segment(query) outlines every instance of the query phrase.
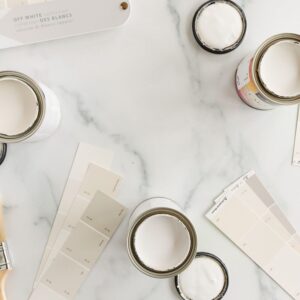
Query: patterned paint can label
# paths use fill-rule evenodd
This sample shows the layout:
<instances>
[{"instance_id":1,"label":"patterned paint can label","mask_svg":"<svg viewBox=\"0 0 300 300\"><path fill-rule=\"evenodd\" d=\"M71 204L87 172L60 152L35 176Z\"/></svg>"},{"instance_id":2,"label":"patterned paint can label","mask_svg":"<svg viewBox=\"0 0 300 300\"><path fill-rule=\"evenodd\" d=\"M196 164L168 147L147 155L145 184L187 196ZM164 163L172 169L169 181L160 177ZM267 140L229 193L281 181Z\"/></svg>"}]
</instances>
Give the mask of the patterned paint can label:
<instances>
[{"instance_id":1,"label":"patterned paint can label","mask_svg":"<svg viewBox=\"0 0 300 300\"><path fill-rule=\"evenodd\" d=\"M238 67L236 74L236 84L237 92L240 98L248 105L254 108L262 110L269 110L274 108L275 106L269 103L268 99L264 95L260 93L253 79L252 69L253 59L253 55L248 55L243 59Z\"/></svg>"}]
</instances>

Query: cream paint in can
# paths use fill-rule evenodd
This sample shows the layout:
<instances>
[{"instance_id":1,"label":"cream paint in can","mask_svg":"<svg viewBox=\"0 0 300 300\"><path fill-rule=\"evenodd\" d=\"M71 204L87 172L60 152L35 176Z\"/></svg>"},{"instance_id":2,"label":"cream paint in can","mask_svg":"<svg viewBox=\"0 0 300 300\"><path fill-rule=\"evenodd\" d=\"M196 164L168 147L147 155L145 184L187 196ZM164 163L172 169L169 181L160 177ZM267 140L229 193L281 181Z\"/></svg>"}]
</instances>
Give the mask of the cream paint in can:
<instances>
[{"instance_id":1,"label":"cream paint in can","mask_svg":"<svg viewBox=\"0 0 300 300\"><path fill-rule=\"evenodd\" d=\"M1 102L2 112L2 120L0 123L0 143L33 142L46 138L53 134L59 125L61 117L60 105L55 93L46 86L45 85L34 80L22 73L14 71L1 71L0 76L0 96L2 92ZM14 104L6 105L5 99L8 99ZM23 117L22 121L19 120Z\"/></svg>"},{"instance_id":2,"label":"cream paint in can","mask_svg":"<svg viewBox=\"0 0 300 300\"><path fill-rule=\"evenodd\" d=\"M288 33L273 36L261 45L254 55L249 55L245 58L242 61L238 67L236 74L236 86L238 94L245 103L254 108L262 110L269 110L282 105L287 105L298 104L300 101L300 94L285 94L279 95L277 91L283 91L282 87L273 85L275 81L278 86L282 82L269 79L266 72L269 68L269 74L272 74L273 78L278 79L279 75L284 76L278 68L279 73L275 75L273 65L278 66L279 59L278 61L273 55L274 63L270 62L270 57L269 53L276 47L282 45L289 44L299 48L299 54L300 52L300 36L296 34ZM267 70L265 62L268 58L268 68ZM300 55L299 57L299 72L300 70ZM283 80L282 85L287 83ZM268 81L273 84L269 85L268 86ZM290 54L287 51L286 55Z\"/></svg>"},{"instance_id":3,"label":"cream paint in can","mask_svg":"<svg viewBox=\"0 0 300 300\"><path fill-rule=\"evenodd\" d=\"M215 54L224 54L235 50L242 42L246 33L247 25L246 17L241 7L234 2L229 0L210 0L201 5L196 12L193 19L193 34L198 44L204 49Z\"/></svg>"},{"instance_id":4,"label":"cream paint in can","mask_svg":"<svg viewBox=\"0 0 300 300\"><path fill-rule=\"evenodd\" d=\"M182 300L219 300L223 298L228 290L229 282L229 274L225 265L221 259L211 253L199 252L196 256L195 261L183 272L175 277L175 287L179 295Z\"/></svg>"},{"instance_id":5,"label":"cream paint in can","mask_svg":"<svg viewBox=\"0 0 300 300\"><path fill-rule=\"evenodd\" d=\"M132 214L129 221L129 231L127 241L128 251L130 259L137 268L146 275L158 278L167 278L172 277L180 273L184 270L191 264L195 257L197 252L197 238L195 230L191 222L185 215L183 211L177 203L167 198L151 198L138 205Z\"/></svg>"}]
</instances>

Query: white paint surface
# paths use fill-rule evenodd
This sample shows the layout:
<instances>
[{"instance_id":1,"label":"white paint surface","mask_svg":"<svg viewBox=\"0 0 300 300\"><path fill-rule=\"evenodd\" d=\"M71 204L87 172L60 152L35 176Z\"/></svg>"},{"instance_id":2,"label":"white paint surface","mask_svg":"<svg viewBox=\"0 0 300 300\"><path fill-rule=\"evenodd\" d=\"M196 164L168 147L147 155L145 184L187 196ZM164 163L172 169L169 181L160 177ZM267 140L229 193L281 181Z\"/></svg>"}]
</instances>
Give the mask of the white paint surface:
<instances>
[{"instance_id":1,"label":"white paint surface","mask_svg":"<svg viewBox=\"0 0 300 300\"><path fill-rule=\"evenodd\" d=\"M21 81L13 78L8 77L0 80L0 133L11 136L16 135L22 133L32 126L37 117L38 113L38 104L36 96L31 88L27 85Z\"/></svg>"},{"instance_id":2,"label":"white paint surface","mask_svg":"<svg viewBox=\"0 0 300 300\"><path fill-rule=\"evenodd\" d=\"M179 277L180 286L182 290L186 296L193 300L211 300L220 294L224 285L224 281L225 279L223 271L218 263L212 259L208 257L200 257L195 260Z\"/></svg>"},{"instance_id":3,"label":"white paint surface","mask_svg":"<svg viewBox=\"0 0 300 300\"><path fill-rule=\"evenodd\" d=\"M263 81L267 89L277 95L284 97L292 97L300 95L300 45L290 41L283 41L275 44L268 49L261 60L259 68L261 80Z\"/></svg>"},{"instance_id":4,"label":"white paint surface","mask_svg":"<svg viewBox=\"0 0 300 300\"><path fill-rule=\"evenodd\" d=\"M155 270L162 271L166 271L174 269L180 265L187 257L191 246L190 234L184 224L176 218L165 214L155 215L145 220L139 227L136 232L134 242L135 249L141 261L147 266Z\"/></svg>"},{"instance_id":5,"label":"white paint surface","mask_svg":"<svg viewBox=\"0 0 300 300\"><path fill-rule=\"evenodd\" d=\"M215 49L222 50L234 44L238 41L242 34L243 30L243 22L241 16L239 12L236 8L229 4L223 3L216 3L210 5L201 12L196 21L196 32L198 36L203 43L210 48Z\"/></svg>"}]
</instances>

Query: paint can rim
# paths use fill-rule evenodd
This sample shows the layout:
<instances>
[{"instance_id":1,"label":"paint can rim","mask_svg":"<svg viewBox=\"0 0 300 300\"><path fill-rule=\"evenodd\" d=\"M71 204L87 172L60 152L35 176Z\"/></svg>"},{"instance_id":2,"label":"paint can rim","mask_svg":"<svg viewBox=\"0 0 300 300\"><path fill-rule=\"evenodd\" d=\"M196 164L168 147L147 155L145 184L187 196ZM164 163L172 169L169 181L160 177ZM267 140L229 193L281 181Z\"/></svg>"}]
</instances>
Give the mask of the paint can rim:
<instances>
[{"instance_id":1,"label":"paint can rim","mask_svg":"<svg viewBox=\"0 0 300 300\"><path fill-rule=\"evenodd\" d=\"M193 18L192 25L192 29L194 37L197 43L205 50L211 53L216 54L225 54L231 52L240 46L244 39L247 31L247 19L245 14L243 10L239 5L234 2L230 0L209 0L200 6L196 11ZM223 49L212 48L205 44L201 39L197 33L196 26L196 22L199 15L209 6L216 3L226 3L232 6L238 11L240 15L242 20L243 28L242 32L238 40L233 44Z\"/></svg>"},{"instance_id":2,"label":"paint can rim","mask_svg":"<svg viewBox=\"0 0 300 300\"><path fill-rule=\"evenodd\" d=\"M221 300L225 295L228 289L229 285L229 273L227 268L225 264L220 258L213 254L206 252L197 252L195 259L197 259L203 257L207 257L213 260L219 265L223 272L224 276L224 284L222 289L218 295L213 299L211 300ZM174 281L175 287L177 292L182 300L191 300L183 291L180 284L180 274L175 276Z\"/></svg>"},{"instance_id":3,"label":"paint can rim","mask_svg":"<svg viewBox=\"0 0 300 300\"><path fill-rule=\"evenodd\" d=\"M298 42L300 47L300 35L293 33L282 33L273 36L268 39L264 42L261 45L254 54L251 67L253 81L258 90L266 99L270 104L288 105L292 105L300 103L300 94L292 97L286 97L275 94L268 90L262 80L260 74L259 69L260 63L264 55L270 47L282 41L288 40Z\"/></svg>"},{"instance_id":4,"label":"paint can rim","mask_svg":"<svg viewBox=\"0 0 300 300\"><path fill-rule=\"evenodd\" d=\"M38 102L39 108L37 117L33 124L25 131L21 133L14 135L6 135L0 132L0 143L14 143L23 141L29 138L36 133L36 132L40 127L43 122L45 116L46 108L45 99L45 95L42 89L38 83L34 80L25 74L17 71L13 71L9 70L10 71L0 71L0 80L6 78L11 78L19 81L27 85L34 93Z\"/></svg>"},{"instance_id":5,"label":"paint can rim","mask_svg":"<svg viewBox=\"0 0 300 300\"><path fill-rule=\"evenodd\" d=\"M168 278L173 277L178 274L185 270L193 261L196 255L197 251L197 236L196 231L193 225L189 219L185 215L179 211L172 208L160 207L155 207L157 208L150 209L139 215L130 228L127 238L127 246L129 258L137 269L146 275L156 278ZM155 270L145 265L139 258L135 250L134 243L134 237L137 230L140 225L147 219L155 215L164 215L169 215L176 218L182 222L189 232L190 239L191 243L189 252L184 261L173 269L165 271L161 271ZM171 200L172 199L162 198L164 199Z\"/></svg>"}]
</instances>

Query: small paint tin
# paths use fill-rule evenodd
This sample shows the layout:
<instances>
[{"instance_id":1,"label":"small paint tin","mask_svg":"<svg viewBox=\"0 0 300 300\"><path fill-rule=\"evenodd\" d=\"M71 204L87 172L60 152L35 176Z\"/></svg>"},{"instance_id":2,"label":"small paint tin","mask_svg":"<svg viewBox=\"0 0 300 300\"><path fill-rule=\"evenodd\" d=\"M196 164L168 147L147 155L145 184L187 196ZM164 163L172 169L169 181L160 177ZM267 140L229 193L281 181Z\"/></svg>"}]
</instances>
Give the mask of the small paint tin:
<instances>
[{"instance_id":1,"label":"small paint tin","mask_svg":"<svg viewBox=\"0 0 300 300\"><path fill-rule=\"evenodd\" d=\"M223 280L220 286L214 295L210 295L210 299L206 300L222 300L225 295L228 289L229 285L229 274L227 269L225 265L221 259L214 255L210 253L202 252L198 252L194 261L192 266L196 268L197 260L203 259L207 259L211 261L219 269L219 273L222 273ZM182 300L194 300L192 296L186 291L187 287L185 287L186 282L182 282L181 278L182 278L185 272L182 273L182 274L175 276L175 282L174 280L176 290L178 294ZM202 270L202 272L206 274L208 278L208 281L213 282L216 278L206 270ZM197 282L201 278L195 278L191 278L192 282L187 283L194 287ZM204 290L200 290L201 295L197 294L197 298L203 298L203 294L206 294ZM198 276L200 271L198 266L195 272ZM208 286L202 286L202 288L206 288Z\"/></svg>"},{"instance_id":2,"label":"small paint tin","mask_svg":"<svg viewBox=\"0 0 300 300\"><path fill-rule=\"evenodd\" d=\"M246 56L239 65L236 74L236 88L239 96L247 105L260 110L269 110L282 105L291 105L300 103L300 95L297 95L289 97L280 95L269 89L262 78L261 67L262 60L267 52L271 47L280 43L290 43L300 47L300 35L291 33L284 33L273 36L264 42L253 55L253 54Z\"/></svg>"},{"instance_id":3,"label":"small paint tin","mask_svg":"<svg viewBox=\"0 0 300 300\"><path fill-rule=\"evenodd\" d=\"M136 207L131 216L129 222L129 230L127 240L128 253L132 262L138 270L149 276L157 278L169 278L179 274L187 268L194 260L197 252L197 236L194 227L189 219L187 218L182 209L177 203L169 199L160 197L158 198L151 198L144 201ZM171 221L178 231L178 240L176 240L176 248L180 252L180 256L174 258L167 256L163 267L154 267L155 263L150 263L140 249L142 249L139 245L143 243L143 249L152 248L152 251L158 254L162 246L169 243L163 240L158 244L156 238L152 239L155 235L155 237L164 230L158 223L154 223L163 220ZM149 228L152 232L149 236L150 238L144 243L144 239ZM155 239L156 243L152 243ZM184 249L181 253L180 249Z\"/></svg>"},{"instance_id":4,"label":"small paint tin","mask_svg":"<svg viewBox=\"0 0 300 300\"><path fill-rule=\"evenodd\" d=\"M59 125L61 117L60 105L57 97L53 91L43 84L34 80L28 76L22 73L14 71L2 71L0 74L0 81L14 81L25 86L32 92L35 97L37 105L37 113L35 118L32 123L27 129L22 132L15 134L10 135L6 134L0 132L0 143L13 143L26 141L27 142L32 142L40 140L48 137L55 132Z\"/></svg>"},{"instance_id":5,"label":"small paint tin","mask_svg":"<svg viewBox=\"0 0 300 300\"><path fill-rule=\"evenodd\" d=\"M201 5L194 14L192 25L193 34L198 44L205 50L214 54L226 54L236 49L242 42L245 36L247 29L247 20L244 12L242 8L234 2L230 0L210 0ZM223 6L227 13L229 9L230 15L213 9L219 6ZM205 28L211 31L211 38L207 33ZM228 33L227 40L223 39L226 33ZM205 18L205 21L200 18ZM200 27L197 25L202 24Z\"/></svg>"}]
</instances>

